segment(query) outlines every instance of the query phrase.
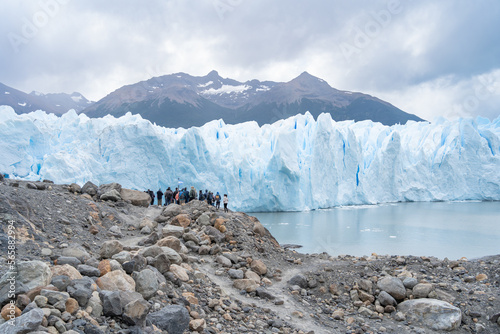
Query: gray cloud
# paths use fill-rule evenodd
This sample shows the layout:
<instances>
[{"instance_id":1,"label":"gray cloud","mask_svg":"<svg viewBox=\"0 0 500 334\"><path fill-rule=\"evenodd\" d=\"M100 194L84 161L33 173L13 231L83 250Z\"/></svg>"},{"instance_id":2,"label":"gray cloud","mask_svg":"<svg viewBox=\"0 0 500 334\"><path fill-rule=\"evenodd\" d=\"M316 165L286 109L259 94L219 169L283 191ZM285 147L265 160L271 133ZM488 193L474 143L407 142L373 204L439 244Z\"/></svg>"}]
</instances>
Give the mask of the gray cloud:
<instances>
[{"instance_id":1,"label":"gray cloud","mask_svg":"<svg viewBox=\"0 0 500 334\"><path fill-rule=\"evenodd\" d=\"M499 31L500 3L493 0L469 1L355 1L314 1L282 0L269 2L260 0L152 1L101 1L41 0L32 2L7 2L3 4L0 26L0 61L2 65L1 82L25 91L68 92L78 91L92 99L99 99L123 85L165 74L181 72L202 76L214 68L223 76L244 80L252 79L288 81L305 70L324 79L336 88L367 92L389 101L405 110L426 118L442 115L452 117L482 114L491 118L498 116L500 54ZM464 98L474 96L481 85L486 87L474 107L467 107Z\"/></svg>"}]
</instances>

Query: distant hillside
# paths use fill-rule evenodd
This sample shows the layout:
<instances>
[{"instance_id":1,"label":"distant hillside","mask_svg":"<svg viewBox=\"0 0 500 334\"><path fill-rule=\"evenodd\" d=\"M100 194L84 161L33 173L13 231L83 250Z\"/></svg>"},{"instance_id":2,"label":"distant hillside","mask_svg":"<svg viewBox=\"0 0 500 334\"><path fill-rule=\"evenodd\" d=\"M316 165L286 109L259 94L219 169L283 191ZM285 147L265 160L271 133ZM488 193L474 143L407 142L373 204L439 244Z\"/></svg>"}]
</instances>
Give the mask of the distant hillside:
<instances>
[{"instance_id":1,"label":"distant hillside","mask_svg":"<svg viewBox=\"0 0 500 334\"><path fill-rule=\"evenodd\" d=\"M212 120L222 118L228 125L248 121L255 121L262 125L308 111L315 117L324 112L331 114L334 120L352 120L359 121L367 119L389 125L400 123L405 124L408 120L423 121L419 117L405 112L386 102L366 94L337 90L324 81L305 72L289 82L283 83L278 82L253 80L242 83L235 80L221 77L215 70L205 76L197 77L182 73L172 74L154 78L131 85L123 86L82 111L90 117L102 117L108 114L120 116L128 112L138 114L156 124L168 127L183 127L200 126Z\"/></svg>"},{"instance_id":2,"label":"distant hillside","mask_svg":"<svg viewBox=\"0 0 500 334\"><path fill-rule=\"evenodd\" d=\"M76 112L80 112L92 104L93 102L87 100L82 94L75 92L71 94L60 93L50 94L45 94L37 92L32 92L28 94L0 83L0 105L7 105L13 107L17 114L27 113L38 110L43 110L49 113L53 113L57 115L63 114L73 108Z\"/></svg>"}]
</instances>

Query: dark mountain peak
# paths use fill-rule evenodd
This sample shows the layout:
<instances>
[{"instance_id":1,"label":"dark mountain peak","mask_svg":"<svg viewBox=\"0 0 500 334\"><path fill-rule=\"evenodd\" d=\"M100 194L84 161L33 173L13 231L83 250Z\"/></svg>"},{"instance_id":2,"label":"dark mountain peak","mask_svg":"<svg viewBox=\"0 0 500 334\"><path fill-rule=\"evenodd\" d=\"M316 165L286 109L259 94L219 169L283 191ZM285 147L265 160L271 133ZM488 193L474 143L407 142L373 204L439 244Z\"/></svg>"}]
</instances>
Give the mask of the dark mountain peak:
<instances>
[{"instance_id":1,"label":"dark mountain peak","mask_svg":"<svg viewBox=\"0 0 500 334\"><path fill-rule=\"evenodd\" d=\"M216 77L220 77L219 73L215 70L213 70L209 72L206 76L207 78Z\"/></svg>"}]
</instances>

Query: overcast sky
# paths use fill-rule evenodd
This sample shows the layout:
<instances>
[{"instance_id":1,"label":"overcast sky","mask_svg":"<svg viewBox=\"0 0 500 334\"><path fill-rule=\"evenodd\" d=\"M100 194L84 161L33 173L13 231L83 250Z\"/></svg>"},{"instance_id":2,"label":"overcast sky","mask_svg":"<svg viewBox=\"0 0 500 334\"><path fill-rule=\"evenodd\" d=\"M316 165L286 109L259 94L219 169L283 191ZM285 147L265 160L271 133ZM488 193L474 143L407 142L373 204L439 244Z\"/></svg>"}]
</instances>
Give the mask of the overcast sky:
<instances>
[{"instance_id":1,"label":"overcast sky","mask_svg":"<svg viewBox=\"0 0 500 334\"><path fill-rule=\"evenodd\" d=\"M289 81L304 71L321 78L337 89L364 92L381 98L408 112L430 120L438 116L451 118L481 115L493 119L500 115L500 0L413 1L239 0L151 0L145 1L103 0L41 0L37 1L2 1L0 27L0 82L28 93L34 90L45 93L78 91L91 100L98 100L122 86L161 75L182 72L202 77L215 68L221 76L243 81L254 79L280 81Z\"/></svg>"}]
</instances>

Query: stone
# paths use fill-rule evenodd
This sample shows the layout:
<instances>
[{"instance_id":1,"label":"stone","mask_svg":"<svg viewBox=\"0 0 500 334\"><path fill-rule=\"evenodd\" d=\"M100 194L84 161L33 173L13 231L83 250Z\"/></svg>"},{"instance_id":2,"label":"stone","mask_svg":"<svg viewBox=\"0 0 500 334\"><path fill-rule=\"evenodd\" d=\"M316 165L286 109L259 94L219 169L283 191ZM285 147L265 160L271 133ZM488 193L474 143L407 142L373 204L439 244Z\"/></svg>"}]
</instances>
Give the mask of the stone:
<instances>
[{"instance_id":1,"label":"stone","mask_svg":"<svg viewBox=\"0 0 500 334\"><path fill-rule=\"evenodd\" d=\"M304 289L308 287L307 277L305 275L301 274L294 275L288 282L289 285L296 285Z\"/></svg>"},{"instance_id":2,"label":"stone","mask_svg":"<svg viewBox=\"0 0 500 334\"><path fill-rule=\"evenodd\" d=\"M21 310L13 303L8 303L2 308L0 313L2 318L7 321L16 317L19 317L21 314Z\"/></svg>"},{"instance_id":3,"label":"stone","mask_svg":"<svg viewBox=\"0 0 500 334\"><path fill-rule=\"evenodd\" d=\"M43 289L40 291L40 295L46 297L50 305L54 305L59 302L61 301L65 303L70 296L69 293L65 292L60 292L51 290Z\"/></svg>"},{"instance_id":4,"label":"stone","mask_svg":"<svg viewBox=\"0 0 500 334\"><path fill-rule=\"evenodd\" d=\"M182 207L181 205L175 204L171 204L169 205L162 210L161 216L163 216L165 220L165 221L182 213L183 212ZM154 220L158 220L158 218Z\"/></svg>"},{"instance_id":5,"label":"stone","mask_svg":"<svg viewBox=\"0 0 500 334\"><path fill-rule=\"evenodd\" d=\"M243 270L239 269L229 269L228 272L229 277L233 279L242 279L244 278L244 274Z\"/></svg>"},{"instance_id":6,"label":"stone","mask_svg":"<svg viewBox=\"0 0 500 334\"><path fill-rule=\"evenodd\" d=\"M170 272L171 272L180 280L184 282L187 282L189 279L186 269L178 265L174 264L173 263L170 267Z\"/></svg>"},{"instance_id":7,"label":"stone","mask_svg":"<svg viewBox=\"0 0 500 334\"><path fill-rule=\"evenodd\" d=\"M77 266L77 270L79 271L81 275L91 277L99 277L100 275L100 270L97 268L87 265L82 264Z\"/></svg>"},{"instance_id":8,"label":"stone","mask_svg":"<svg viewBox=\"0 0 500 334\"><path fill-rule=\"evenodd\" d=\"M393 305L393 306L397 305L397 302L390 294L385 291L381 291L378 296L377 298L380 303L382 306Z\"/></svg>"},{"instance_id":9,"label":"stone","mask_svg":"<svg viewBox=\"0 0 500 334\"><path fill-rule=\"evenodd\" d=\"M184 233L184 228L180 226L170 225L166 225L166 226L162 228L162 236L165 237L172 236L178 238L182 237L182 236Z\"/></svg>"},{"instance_id":10,"label":"stone","mask_svg":"<svg viewBox=\"0 0 500 334\"><path fill-rule=\"evenodd\" d=\"M215 220L214 227L217 229L221 232L224 233L226 229L224 225L226 221L224 218L218 218Z\"/></svg>"},{"instance_id":11,"label":"stone","mask_svg":"<svg viewBox=\"0 0 500 334\"><path fill-rule=\"evenodd\" d=\"M50 268L51 271L53 276L62 276L60 275L68 276L70 280L76 279L80 279L83 277L82 276L78 270L74 267L68 264L64 264L66 265L57 265Z\"/></svg>"},{"instance_id":12,"label":"stone","mask_svg":"<svg viewBox=\"0 0 500 334\"><path fill-rule=\"evenodd\" d=\"M405 314L402 312L396 312L395 316L394 314L394 319L397 321L405 321L406 319Z\"/></svg>"},{"instance_id":13,"label":"stone","mask_svg":"<svg viewBox=\"0 0 500 334\"><path fill-rule=\"evenodd\" d=\"M96 282L100 289L105 290L114 291L118 290L129 291L135 291L136 284L133 278L129 276L124 272L119 270L114 270L98 278Z\"/></svg>"},{"instance_id":14,"label":"stone","mask_svg":"<svg viewBox=\"0 0 500 334\"><path fill-rule=\"evenodd\" d=\"M413 287L412 292L413 296L416 298L427 298L429 294L432 290L433 289L433 285L429 283L419 283Z\"/></svg>"},{"instance_id":15,"label":"stone","mask_svg":"<svg viewBox=\"0 0 500 334\"><path fill-rule=\"evenodd\" d=\"M44 316L43 310L39 308L35 308L25 313L20 316L15 318L13 322L9 321L4 323L0 325L0 333L20 333L18 334L27 333L31 333L35 332L42 323Z\"/></svg>"},{"instance_id":16,"label":"stone","mask_svg":"<svg viewBox=\"0 0 500 334\"><path fill-rule=\"evenodd\" d=\"M194 293L190 292L185 292L181 295L191 304L197 305L199 304L199 300L195 297Z\"/></svg>"},{"instance_id":17,"label":"stone","mask_svg":"<svg viewBox=\"0 0 500 334\"><path fill-rule=\"evenodd\" d=\"M150 203L151 199L149 195L147 193L140 191L123 188L122 188L120 192L120 197L125 201L130 201L131 204L135 206L148 207Z\"/></svg>"},{"instance_id":18,"label":"stone","mask_svg":"<svg viewBox=\"0 0 500 334\"><path fill-rule=\"evenodd\" d=\"M78 259L83 263L92 257L90 255L81 245L75 244L73 244L68 247L62 250L62 253L61 251L62 256L70 257L74 257Z\"/></svg>"},{"instance_id":19,"label":"stone","mask_svg":"<svg viewBox=\"0 0 500 334\"><path fill-rule=\"evenodd\" d=\"M220 231L212 226L206 226L205 229L205 234L206 234L210 237L211 241L217 243L217 244L222 243L225 239L225 234L220 232Z\"/></svg>"},{"instance_id":20,"label":"stone","mask_svg":"<svg viewBox=\"0 0 500 334\"><path fill-rule=\"evenodd\" d=\"M82 279L72 280L70 284L68 285L67 290L70 296L76 300L77 300L79 305L83 307L87 305L88 300L91 298L93 290L92 288L93 282L91 279L86 278Z\"/></svg>"},{"instance_id":21,"label":"stone","mask_svg":"<svg viewBox=\"0 0 500 334\"><path fill-rule=\"evenodd\" d=\"M178 264L182 263L182 257L174 250L168 247L161 247L161 249L162 253L166 255L166 256L170 261L171 263Z\"/></svg>"},{"instance_id":22,"label":"stone","mask_svg":"<svg viewBox=\"0 0 500 334\"><path fill-rule=\"evenodd\" d=\"M97 191L98 187L94 184L91 182L89 181L84 184L85 185L81 188L81 192L84 193L85 193L91 196L95 196L97 193Z\"/></svg>"},{"instance_id":23,"label":"stone","mask_svg":"<svg viewBox=\"0 0 500 334\"><path fill-rule=\"evenodd\" d=\"M366 292L362 290L358 290L358 297L361 301L366 302L372 303L375 301L375 297L367 292Z\"/></svg>"},{"instance_id":24,"label":"stone","mask_svg":"<svg viewBox=\"0 0 500 334\"><path fill-rule=\"evenodd\" d=\"M207 245L201 245L199 249L198 250L198 254L201 255L208 255L210 253L211 247Z\"/></svg>"},{"instance_id":25,"label":"stone","mask_svg":"<svg viewBox=\"0 0 500 334\"><path fill-rule=\"evenodd\" d=\"M121 299L120 291L114 291L102 290L99 294L100 300L102 301L103 313L106 316L121 316L123 312L122 297Z\"/></svg>"},{"instance_id":26,"label":"stone","mask_svg":"<svg viewBox=\"0 0 500 334\"><path fill-rule=\"evenodd\" d=\"M388 276L383 278L377 282L377 285L380 290L385 291L388 293L397 300L402 300L405 298L406 294L406 290L402 282L399 278Z\"/></svg>"},{"instance_id":27,"label":"stone","mask_svg":"<svg viewBox=\"0 0 500 334\"><path fill-rule=\"evenodd\" d=\"M410 277L406 277L405 279L404 277L403 283L404 287L409 289L413 289L414 286L418 284L418 282L416 278Z\"/></svg>"},{"instance_id":28,"label":"stone","mask_svg":"<svg viewBox=\"0 0 500 334\"><path fill-rule=\"evenodd\" d=\"M110 261L110 259L103 259L105 260L101 260L98 265L98 268L100 272L100 276L102 276L112 271Z\"/></svg>"},{"instance_id":29,"label":"stone","mask_svg":"<svg viewBox=\"0 0 500 334\"><path fill-rule=\"evenodd\" d=\"M226 257L222 255L218 255L216 258L216 262L220 264L224 267L230 267L232 266L232 262Z\"/></svg>"},{"instance_id":30,"label":"stone","mask_svg":"<svg viewBox=\"0 0 500 334\"><path fill-rule=\"evenodd\" d=\"M189 227L192 221L190 217L186 214L179 214L173 218L170 224L176 226L180 226L184 228Z\"/></svg>"},{"instance_id":31,"label":"stone","mask_svg":"<svg viewBox=\"0 0 500 334\"><path fill-rule=\"evenodd\" d=\"M172 236L168 236L161 239L156 243L157 246L164 247L168 247L176 251L176 252L180 252L181 248L181 242L177 237L170 235Z\"/></svg>"},{"instance_id":32,"label":"stone","mask_svg":"<svg viewBox=\"0 0 500 334\"><path fill-rule=\"evenodd\" d=\"M254 280L257 284L260 284L261 280L260 275L251 270L247 270L245 273L245 278Z\"/></svg>"},{"instance_id":33,"label":"stone","mask_svg":"<svg viewBox=\"0 0 500 334\"><path fill-rule=\"evenodd\" d=\"M123 234L120 228L120 227L115 225L109 228L108 233L112 236L119 238L122 238L123 236Z\"/></svg>"},{"instance_id":34,"label":"stone","mask_svg":"<svg viewBox=\"0 0 500 334\"><path fill-rule=\"evenodd\" d=\"M120 192L114 189L112 189L101 195L99 198L104 201L114 201L114 202L122 200L121 195L120 197Z\"/></svg>"},{"instance_id":35,"label":"stone","mask_svg":"<svg viewBox=\"0 0 500 334\"><path fill-rule=\"evenodd\" d=\"M180 305L170 305L163 308L156 312L150 313L147 316L147 320L160 329L166 331L170 334L181 334L188 329L189 325L190 319L189 313L185 307Z\"/></svg>"},{"instance_id":36,"label":"stone","mask_svg":"<svg viewBox=\"0 0 500 334\"><path fill-rule=\"evenodd\" d=\"M113 190L118 191L116 192L120 193L122 188L120 184L116 183L111 183L107 184L103 184L98 187L97 191L97 195L99 198L104 194Z\"/></svg>"},{"instance_id":37,"label":"stone","mask_svg":"<svg viewBox=\"0 0 500 334\"><path fill-rule=\"evenodd\" d=\"M16 285L23 285L25 291L23 292L30 290L39 286L45 286L49 284L52 277L52 273L49 267L45 262L39 261L18 261L17 264L15 280ZM7 289L8 292L10 284L9 278L10 280L13 275L8 272L4 274L0 280L0 289L8 288ZM16 287L16 293L20 292Z\"/></svg>"},{"instance_id":38,"label":"stone","mask_svg":"<svg viewBox=\"0 0 500 334\"><path fill-rule=\"evenodd\" d=\"M202 226L206 226L210 224L210 218L208 214L204 213L197 218L196 223Z\"/></svg>"},{"instance_id":39,"label":"stone","mask_svg":"<svg viewBox=\"0 0 500 334\"><path fill-rule=\"evenodd\" d=\"M94 291L93 290L92 295L87 304L87 308L90 307L91 309L90 315L93 317L98 317L102 316L103 312L103 308L101 300L99 296L99 292L98 291Z\"/></svg>"},{"instance_id":40,"label":"stone","mask_svg":"<svg viewBox=\"0 0 500 334\"><path fill-rule=\"evenodd\" d=\"M253 260L251 263L250 268L255 272L260 275L265 275L267 272L267 268L265 264L260 260Z\"/></svg>"},{"instance_id":41,"label":"stone","mask_svg":"<svg viewBox=\"0 0 500 334\"><path fill-rule=\"evenodd\" d=\"M110 258L114 255L122 251L123 250L123 246L119 241L115 240L108 240L103 243L100 250L100 255L102 259Z\"/></svg>"},{"instance_id":42,"label":"stone","mask_svg":"<svg viewBox=\"0 0 500 334\"><path fill-rule=\"evenodd\" d=\"M435 289L428 294L428 298L437 299L448 302L448 303L452 304L455 300L456 298L450 294L444 291L439 289Z\"/></svg>"},{"instance_id":43,"label":"stone","mask_svg":"<svg viewBox=\"0 0 500 334\"><path fill-rule=\"evenodd\" d=\"M364 291L370 294L373 294L373 284L371 280L365 279L363 279L358 282L358 284L359 288Z\"/></svg>"},{"instance_id":44,"label":"stone","mask_svg":"<svg viewBox=\"0 0 500 334\"><path fill-rule=\"evenodd\" d=\"M34 183L29 182L26 184L26 188L31 189L35 189L36 191L37 187Z\"/></svg>"},{"instance_id":45,"label":"stone","mask_svg":"<svg viewBox=\"0 0 500 334\"><path fill-rule=\"evenodd\" d=\"M79 185L75 183L71 183L68 188L69 191L73 193L81 193L82 189Z\"/></svg>"},{"instance_id":46,"label":"stone","mask_svg":"<svg viewBox=\"0 0 500 334\"><path fill-rule=\"evenodd\" d=\"M257 295L261 298L272 300L276 299L276 298L273 294L263 287L259 287L255 290L257 294Z\"/></svg>"},{"instance_id":47,"label":"stone","mask_svg":"<svg viewBox=\"0 0 500 334\"><path fill-rule=\"evenodd\" d=\"M135 286L136 292L140 293L145 299L149 299L154 296L159 288L159 284L155 274L151 269L145 269L140 271L135 278L136 288Z\"/></svg>"},{"instance_id":48,"label":"stone","mask_svg":"<svg viewBox=\"0 0 500 334\"><path fill-rule=\"evenodd\" d=\"M332 314L332 318L336 320L342 320L344 318L345 314L343 310L341 309L336 309Z\"/></svg>"},{"instance_id":49,"label":"stone","mask_svg":"<svg viewBox=\"0 0 500 334\"><path fill-rule=\"evenodd\" d=\"M48 302L48 298L44 296L40 295L36 296L35 296L34 300L33 300L38 307L41 308L45 307L46 306Z\"/></svg>"},{"instance_id":50,"label":"stone","mask_svg":"<svg viewBox=\"0 0 500 334\"><path fill-rule=\"evenodd\" d=\"M255 292L258 287L254 280L248 279L237 279L233 281L233 285L236 289L241 290L248 292Z\"/></svg>"},{"instance_id":51,"label":"stone","mask_svg":"<svg viewBox=\"0 0 500 334\"><path fill-rule=\"evenodd\" d=\"M437 331L450 331L458 328L461 322L461 310L458 308L446 302L433 299L416 299L414 300L408 300L399 304L397 308L399 312L403 312L407 320L415 324L424 326Z\"/></svg>"},{"instance_id":52,"label":"stone","mask_svg":"<svg viewBox=\"0 0 500 334\"><path fill-rule=\"evenodd\" d=\"M183 239L186 243L191 241L192 242L196 245L199 245L200 241L200 239L196 234L192 233L186 233L183 235Z\"/></svg>"},{"instance_id":53,"label":"stone","mask_svg":"<svg viewBox=\"0 0 500 334\"><path fill-rule=\"evenodd\" d=\"M76 268L76 267L82 263L78 258L70 256L60 256L55 262L56 265L63 265L68 264Z\"/></svg>"},{"instance_id":54,"label":"stone","mask_svg":"<svg viewBox=\"0 0 500 334\"><path fill-rule=\"evenodd\" d=\"M476 275L475 279L480 282L488 279L488 276L485 274L481 274L483 273Z\"/></svg>"},{"instance_id":55,"label":"stone","mask_svg":"<svg viewBox=\"0 0 500 334\"><path fill-rule=\"evenodd\" d=\"M194 319L189 322L189 329L192 331L198 332L202 332L206 327L206 321L203 319Z\"/></svg>"},{"instance_id":56,"label":"stone","mask_svg":"<svg viewBox=\"0 0 500 334\"><path fill-rule=\"evenodd\" d=\"M156 256L151 264L154 267L162 274L164 275L166 273L170 270L171 261L169 259L166 254L163 253Z\"/></svg>"},{"instance_id":57,"label":"stone","mask_svg":"<svg viewBox=\"0 0 500 334\"><path fill-rule=\"evenodd\" d=\"M256 221L255 223L254 221L253 232L254 233L262 237L263 236L267 234L267 231L265 227L258 221Z\"/></svg>"},{"instance_id":58,"label":"stone","mask_svg":"<svg viewBox=\"0 0 500 334\"><path fill-rule=\"evenodd\" d=\"M150 307L149 303L143 299L137 299L130 302L124 306L123 311L122 318L129 324L133 325L140 326L144 323L149 311Z\"/></svg>"},{"instance_id":59,"label":"stone","mask_svg":"<svg viewBox=\"0 0 500 334\"><path fill-rule=\"evenodd\" d=\"M69 313L69 314L73 314L77 312L79 308L79 304L77 300L73 298L68 298L65 303L65 311Z\"/></svg>"},{"instance_id":60,"label":"stone","mask_svg":"<svg viewBox=\"0 0 500 334\"><path fill-rule=\"evenodd\" d=\"M126 262L131 261L132 257L129 251L122 251L120 252L115 254L111 257L112 259L117 261L121 264L125 263Z\"/></svg>"}]
</instances>

